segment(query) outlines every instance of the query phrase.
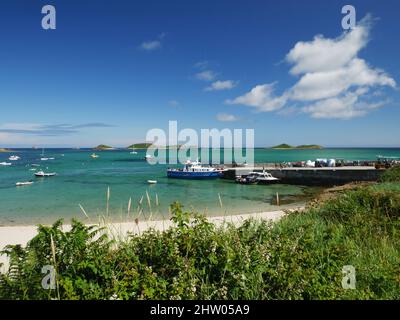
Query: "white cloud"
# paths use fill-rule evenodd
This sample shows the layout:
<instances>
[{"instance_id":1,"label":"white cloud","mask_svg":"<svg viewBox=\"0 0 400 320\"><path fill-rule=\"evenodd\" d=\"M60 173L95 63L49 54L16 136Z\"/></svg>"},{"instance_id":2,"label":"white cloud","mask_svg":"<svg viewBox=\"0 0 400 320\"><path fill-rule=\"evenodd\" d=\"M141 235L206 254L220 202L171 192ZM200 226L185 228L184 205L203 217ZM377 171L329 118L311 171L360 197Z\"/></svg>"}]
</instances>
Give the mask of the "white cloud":
<instances>
[{"instance_id":1,"label":"white cloud","mask_svg":"<svg viewBox=\"0 0 400 320\"><path fill-rule=\"evenodd\" d=\"M153 51L159 49L161 49L162 45L162 40L166 37L166 33L164 31L157 36L157 39L148 41L142 42L140 46L139 45L140 49L147 51Z\"/></svg>"},{"instance_id":2,"label":"white cloud","mask_svg":"<svg viewBox=\"0 0 400 320\"><path fill-rule=\"evenodd\" d=\"M206 91L214 91L225 90L229 90L233 88L237 85L237 82L232 80L228 80L222 81L219 80L214 82L211 85L205 88Z\"/></svg>"},{"instance_id":3,"label":"white cloud","mask_svg":"<svg viewBox=\"0 0 400 320\"><path fill-rule=\"evenodd\" d=\"M142 47L140 48L147 51L151 51L156 50L161 48L161 42L157 40L153 40L155 41L147 41L142 43L140 47Z\"/></svg>"},{"instance_id":4,"label":"white cloud","mask_svg":"<svg viewBox=\"0 0 400 320\"><path fill-rule=\"evenodd\" d=\"M302 110L303 112L310 113L313 118L333 118L347 120L352 118L366 115L370 111L382 107L385 103L385 101L382 101L374 103L367 103L359 100L361 96L366 93L366 89L362 88L354 92L348 92L344 95L327 99L320 100L309 106L303 107Z\"/></svg>"},{"instance_id":5,"label":"white cloud","mask_svg":"<svg viewBox=\"0 0 400 320\"><path fill-rule=\"evenodd\" d=\"M200 72L195 75L196 78L203 81L213 81L216 77L218 75L211 70L206 70L201 72Z\"/></svg>"},{"instance_id":6,"label":"white cloud","mask_svg":"<svg viewBox=\"0 0 400 320\"><path fill-rule=\"evenodd\" d=\"M272 111L278 110L284 106L287 100L286 94L279 97L274 95L274 89L275 83L268 84L258 85L249 92L232 100L227 100L226 103L231 104L240 104L245 105L256 108L256 110L261 112Z\"/></svg>"},{"instance_id":7,"label":"white cloud","mask_svg":"<svg viewBox=\"0 0 400 320\"><path fill-rule=\"evenodd\" d=\"M297 83L279 96L273 95L274 83L256 86L249 92L226 103L247 105L263 112L278 110L286 107L287 102L294 102L300 104L301 111L308 113L314 118L327 118L348 119L365 115L372 110L384 105L386 101L374 101L371 97L379 97L373 93L383 87L396 87L396 81L383 71L372 67L364 60L358 57L359 50L367 46L372 19L368 16L359 22L358 26L349 32L345 32L336 39L328 39L320 35L308 42L299 42L287 54L286 59L292 66L290 73L300 77ZM367 96L367 91L373 91Z\"/></svg>"},{"instance_id":8,"label":"white cloud","mask_svg":"<svg viewBox=\"0 0 400 320\"><path fill-rule=\"evenodd\" d=\"M368 41L368 36L371 26L371 19L366 17L350 32L344 33L339 37L335 39L329 39L325 38L321 35L316 36L313 41L305 42L298 42L290 52L286 55L286 60L290 63L294 65L291 69L290 72L295 75L313 72L319 72L335 70L345 65L355 58L360 50L365 47Z\"/></svg>"},{"instance_id":9,"label":"white cloud","mask_svg":"<svg viewBox=\"0 0 400 320\"><path fill-rule=\"evenodd\" d=\"M379 70L370 68L364 60L358 58L354 58L346 65L335 70L320 72L306 73L291 90L291 99L296 100L305 101L316 100L333 97L348 91L351 87L368 86L386 86L395 87L395 81L383 72Z\"/></svg>"},{"instance_id":10,"label":"white cloud","mask_svg":"<svg viewBox=\"0 0 400 320\"><path fill-rule=\"evenodd\" d=\"M218 121L225 122L234 122L240 120L237 117L231 114L223 113L218 113L216 117Z\"/></svg>"}]
</instances>

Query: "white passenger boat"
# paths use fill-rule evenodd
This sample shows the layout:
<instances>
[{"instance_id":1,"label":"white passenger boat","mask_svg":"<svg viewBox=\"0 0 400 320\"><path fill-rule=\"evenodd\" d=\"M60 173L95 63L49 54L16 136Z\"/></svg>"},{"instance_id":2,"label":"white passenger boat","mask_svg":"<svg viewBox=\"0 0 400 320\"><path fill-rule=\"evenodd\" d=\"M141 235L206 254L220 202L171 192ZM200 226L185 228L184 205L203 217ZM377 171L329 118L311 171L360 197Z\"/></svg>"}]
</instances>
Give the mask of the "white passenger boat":
<instances>
[{"instance_id":1,"label":"white passenger boat","mask_svg":"<svg viewBox=\"0 0 400 320\"><path fill-rule=\"evenodd\" d=\"M157 181L155 180L148 180L146 181L150 184L157 184Z\"/></svg>"},{"instance_id":2,"label":"white passenger boat","mask_svg":"<svg viewBox=\"0 0 400 320\"><path fill-rule=\"evenodd\" d=\"M182 169L170 168L167 171L167 175L169 178L192 179L210 179L219 178L223 176L224 169L221 169L203 165L198 161L190 162L192 161L188 160L185 165Z\"/></svg>"},{"instance_id":3,"label":"white passenger boat","mask_svg":"<svg viewBox=\"0 0 400 320\"><path fill-rule=\"evenodd\" d=\"M0 166L10 166L13 164L11 163L6 162L2 162L1 161Z\"/></svg>"}]
</instances>

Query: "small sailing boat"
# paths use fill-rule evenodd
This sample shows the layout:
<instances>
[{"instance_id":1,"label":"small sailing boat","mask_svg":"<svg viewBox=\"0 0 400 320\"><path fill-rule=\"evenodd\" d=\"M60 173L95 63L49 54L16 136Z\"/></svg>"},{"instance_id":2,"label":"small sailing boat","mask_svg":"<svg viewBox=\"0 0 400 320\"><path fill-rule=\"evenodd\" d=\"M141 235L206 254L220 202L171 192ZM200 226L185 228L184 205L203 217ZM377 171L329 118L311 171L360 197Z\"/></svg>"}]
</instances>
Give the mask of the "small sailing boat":
<instances>
[{"instance_id":1,"label":"small sailing boat","mask_svg":"<svg viewBox=\"0 0 400 320\"><path fill-rule=\"evenodd\" d=\"M91 158L99 158L99 155L98 155L94 153L92 155L91 153Z\"/></svg>"},{"instance_id":2,"label":"small sailing boat","mask_svg":"<svg viewBox=\"0 0 400 320\"><path fill-rule=\"evenodd\" d=\"M40 160L42 161L46 161L50 159L45 157L44 156L44 148L42 148L42 152Z\"/></svg>"}]
</instances>

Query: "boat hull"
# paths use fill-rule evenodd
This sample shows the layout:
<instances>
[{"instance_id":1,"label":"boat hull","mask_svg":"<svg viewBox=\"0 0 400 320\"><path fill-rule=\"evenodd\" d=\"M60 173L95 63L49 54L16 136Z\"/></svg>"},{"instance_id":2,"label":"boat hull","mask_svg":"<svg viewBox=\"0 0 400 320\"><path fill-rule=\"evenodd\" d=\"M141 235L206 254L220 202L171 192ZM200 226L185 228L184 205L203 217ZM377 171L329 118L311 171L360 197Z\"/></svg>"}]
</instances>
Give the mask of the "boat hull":
<instances>
[{"instance_id":1,"label":"boat hull","mask_svg":"<svg viewBox=\"0 0 400 320\"><path fill-rule=\"evenodd\" d=\"M197 172L177 171L167 171L167 177L169 178L184 179L193 179L197 180L206 179L214 179L222 177L224 175L220 172Z\"/></svg>"},{"instance_id":2,"label":"boat hull","mask_svg":"<svg viewBox=\"0 0 400 320\"><path fill-rule=\"evenodd\" d=\"M258 184L268 185L271 184L275 184L279 183L280 180L279 179L277 180L269 180L257 179Z\"/></svg>"}]
</instances>

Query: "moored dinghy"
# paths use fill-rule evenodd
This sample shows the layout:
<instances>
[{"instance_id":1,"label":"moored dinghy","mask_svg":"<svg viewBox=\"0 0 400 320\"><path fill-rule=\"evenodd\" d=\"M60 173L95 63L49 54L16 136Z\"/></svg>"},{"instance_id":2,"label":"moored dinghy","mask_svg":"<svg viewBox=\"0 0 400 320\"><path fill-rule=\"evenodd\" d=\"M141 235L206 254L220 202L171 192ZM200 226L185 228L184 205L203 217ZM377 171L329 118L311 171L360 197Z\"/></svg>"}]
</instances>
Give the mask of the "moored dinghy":
<instances>
[{"instance_id":1,"label":"moored dinghy","mask_svg":"<svg viewBox=\"0 0 400 320\"><path fill-rule=\"evenodd\" d=\"M56 175L56 173L52 172L54 173L47 173L43 171L40 171L34 174L36 175L34 176L39 177L51 177Z\"/></svg>"},{"instance_id":2,"label":"moored dinghy","mask_svg":"<svg viewBox=\"0 0 400 320\"><path fill-rule=\"evenodd\" d=\"M29 181L25 182L18 182L17 181L16 186L23 186L32 185L33 183L33 181Z\"/></svg>"}]
</instances>

